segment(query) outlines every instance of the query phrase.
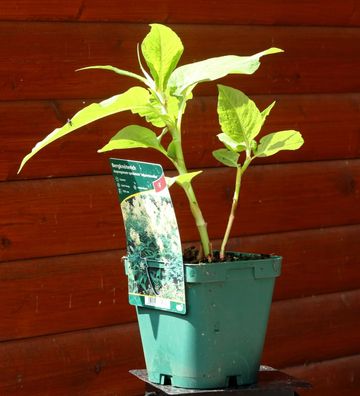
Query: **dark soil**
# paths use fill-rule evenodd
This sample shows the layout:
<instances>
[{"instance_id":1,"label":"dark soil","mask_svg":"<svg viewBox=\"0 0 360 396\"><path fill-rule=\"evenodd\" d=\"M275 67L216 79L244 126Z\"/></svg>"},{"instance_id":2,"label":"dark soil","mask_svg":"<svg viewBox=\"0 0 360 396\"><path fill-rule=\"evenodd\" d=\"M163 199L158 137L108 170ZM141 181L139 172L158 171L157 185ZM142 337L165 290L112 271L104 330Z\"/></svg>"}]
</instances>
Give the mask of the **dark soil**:
<instances>
[{"instance_id":1,"label":"dark soil","mask_svg":"<svg viewBox=\"0 0 360 396\"><path fill-rule=\"evenodd\" d=\"M212 257L201 257L201 253L200 253L199 249L194 246L190 246L184 250L183 255L183 262L190 264L215 262L227 262L243 260L252 260L269 258L271 255L262 254L242 253L226 252L224 259L220 259L219 251L213 251Z\"/></svg>"}]
</instances>

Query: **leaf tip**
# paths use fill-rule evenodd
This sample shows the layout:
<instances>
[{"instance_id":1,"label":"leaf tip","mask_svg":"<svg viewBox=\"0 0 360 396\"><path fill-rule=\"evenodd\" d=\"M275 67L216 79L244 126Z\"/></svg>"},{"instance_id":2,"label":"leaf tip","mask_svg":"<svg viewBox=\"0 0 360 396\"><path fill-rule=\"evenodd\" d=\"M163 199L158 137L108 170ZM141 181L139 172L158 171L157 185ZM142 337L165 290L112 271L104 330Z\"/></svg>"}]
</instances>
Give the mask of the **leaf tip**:
<instances>
[{"instance_id":1,"label":"leaf tip","mask_svg":"<svg viewBox=\"0 0 360 396\"><path fill-rule=\"evenodd\" d=\"M32 156L32 152L29 153L23 158L19 167L17 171L17 175L20 174L25 165L31 157Z\"/></svg>"},{"instance_id":2,"label":"leaf tip","mask_svg":"<svg viewBox=\"0 0 360 396\"><path fill-rule=\"evenodd\" d=\"M75 68L75 72L86 70L92 68L90 67L84 67L76 69Z\"/></svg>"},{"instance_id":3,"label":"leaf tip","mask_svg":"<svg viewBox=\"0 0 360 396\"><path fill-rule=\"evenodd\" d=\"M285 52L283 49L275 47L272 47L268 50L272 52L269 52L273 54L277 53L281 53Z\"/></svg>"},{"instance_id":4,"label":"leaf tip","mask_svg":"<svg viewBox=\"0 0 360 396\"><path fill-rule=\"evenodd\" d=\"M17 171L17 175L19 175L24 165L23 160L19 167Z\"/></svg>"}]
</instances>

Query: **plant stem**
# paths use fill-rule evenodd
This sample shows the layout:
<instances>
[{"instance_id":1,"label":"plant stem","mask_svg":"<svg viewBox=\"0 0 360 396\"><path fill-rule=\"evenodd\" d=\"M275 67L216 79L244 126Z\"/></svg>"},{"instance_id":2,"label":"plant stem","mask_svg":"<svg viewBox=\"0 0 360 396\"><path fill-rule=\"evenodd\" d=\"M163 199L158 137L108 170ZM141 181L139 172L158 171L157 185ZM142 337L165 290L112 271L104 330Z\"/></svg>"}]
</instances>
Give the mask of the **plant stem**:
<instances>
[{"instance_id":1,"label":"plant stem","mask_svg":"<svg viewBox=\"0 0 360 396\"><path fill-rule=\"evenodd\" d=\"M238 205L242 176L249 165L252 159L248 154L243 166L239 165L237 166L236 175L235 187L234 191L233 200L229 217L225 233L222 242L220 252L220 259L223 260L225 256L225 251L233 224L235 217L236 210Z\"/></svg>"},{"instance_id":2,"label":"plant stem","mask_svg":"<svg viewBox=\"0 0 360 396\"><path fill-rule=\"evenodd\" d=\"M190 181L190 182L181 185L184 190L189 202L190 208L196 224L199 234L203 253L205 257L210 256L210 242L207 230L207 224L204 219L195 194ZM172 137L172 142L175 148L175 159L168 157L174 164L180 175L183 174L188 173L183 153L181 135L181 129L182 115L185 109L186 99L184 95L180 104L178 114L175 123L167 124L167 127ZM156 96L165 113L168 113L165 97L165 94L160 90L154 90L153 92Z\"/></svg>"},{"instance_id":3,"label":"plant stem","mask_svg":"<svg viewBox=\"0 0 360 396\"><path fill-rule=\"evenodd\" d=\"M201 210L199 206L194 192L192 187L191 182L185 184L183 188L185 192L189 202L191 211L196 223L198 230L203 250L204 256L207 257L210 255L210 242L207 230L207 224L204 219Z\"/></svg>"},{"instance_id":4,"label":"plant stem","mask_svg":"<svg viewBox=\"0 0 360 396\"><path fill-rule=\"evenodd\" d=\"M182 185L189 202L191 212L195 220L196 225L198 229L204 256L207 257L210 255L210 242L207 229L207 224L203 216L196 197L195 193L193 189L190 181ZM173 142L175 149L176 157L176 161L174 163L180 175L183 174L188 173L183 153L181 141L181 132L179 128L179 122L176 126L170 129L173 138Z\"/></svg>"}]
</instances>

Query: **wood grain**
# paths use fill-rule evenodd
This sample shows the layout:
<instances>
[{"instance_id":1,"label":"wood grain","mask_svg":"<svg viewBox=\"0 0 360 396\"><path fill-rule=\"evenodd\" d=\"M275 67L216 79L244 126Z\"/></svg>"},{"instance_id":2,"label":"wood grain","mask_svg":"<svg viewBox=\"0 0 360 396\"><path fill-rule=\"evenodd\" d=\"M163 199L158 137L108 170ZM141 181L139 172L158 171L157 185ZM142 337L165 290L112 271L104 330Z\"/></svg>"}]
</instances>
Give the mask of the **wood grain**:
<instances>
[{"instance_id":1,"label":"wood grain","mask_svg":"<svg viewBox=\"0 0 360 396\"><path fill-rule=\"evenodd\" d=\"M135 320L135 310L127 304L127 282L121 261L121 253L117 251L92 254L75 255L7 263L3 263L0 267L0 297L2 302L0 309L1 322L0 327L0 341L45 335L130 322Z\"/></svg>"},{"instance_id":2,"label":"wood grain","mask_svg":"<svg viewBox=\"0 0 360 396\"><path fill-rule=\"evenodd\" d=\"M122 250L98 253L73 255L2 263L0 267L0 312L0 341L38 336L130 322L135 320L135 309L127 304L127 282L121 261ZM360 254L360 247L358 241L360 226L351 226L247 237L230 240L229 249L239 250L239 245L242 250L253 252L276 253L284 256L282 275L277 281L274 300L307 297L327 293L339 292L358 288L360 281L360 273L355 265Z\"/></svg>"},{"instance_id":3,"label":"wood grain","mask_svg":"<svg viewBox=\"0 0 360 396\"><path fill-rule=\"evenodd\" d=\"M128 373L129 369L144 366L137 325L126 325L101 328L82 332L75 332L47 337L27 339L16 342L6 342L0 343L0 367L1 371L0 382L0 395L5 396L21 395L32 396L43 396L47 395L62 396L66 394L74 396L115 394L121 396L136 395L143 389L143 385Z\"/></svg>"},{"instance_id":4,"label":"wood grain","mask_svg":"<svg viewBox=\"0 0 360 396\"><path fill-rule=\"evenodd\" d=\"M271 310L269 326L264 349L263 361L270 366L277 367L293 366L307 362L321 361L343 356L360 353L360 334L358 330L360 325L360 290L315 296L294 300L287 300L274 303Z\"/></svg>"},{"instance_id":5,"label":"wood grain","mask_svg":"<svg viewBox=\"0 0 360 396\"><path fill-rule=\"evenodd\" d=\"M78 68L91 65L109 64L133 71L138 71L136 56L136 43L141 41L148 30L147 25L106 23L21 23L3 22L0 26L0 49L4 60L0 65L0 78L2 82L2 100L46 99L107 97L121 92L135 82L107 71L86 71L79 73L73 72ZM351 28L283 27L244 26L240 29L236 26L218 26L215 32L212 25L178 25L174 27L183 40L186 50L181 62L186 63L210 57L231 54L249 55L273 46L285 49L285 54L278 54L265 58L259 71L253 76L235 76L221 81L226 84L233 84L249 94L273 93L333 93L358 92L360 84L360 75L354 72L360 66L360 55L356 48L360 37L359 29ZM204 84L196 91L200 94L215 95L216 84Z\"/></svg>"},{"instance_id":6,"label":"wood grain","mask_svg":"<svg viewBox=\"0 0 360 396\"><path fill-rule=\"evenodd\" d=\"M134 380L127 375L127 369L143 366L137 325L129 324L69 333L0 343L0 367L2 375L0 379L0 390L2 395L24 394L29 395L43 395L53 387L55 396L66 390L74 395L93 395L106 384L106 392L116 392L126 395L138 388ZM337 358L348 354L350 349L354 354L359 353L359 333L356 326L359 326L360 290L352 292L333 294L274 303L264 357L264 362L280 367L307 361ZM36 364L33 363L36 355Z\"/></svg>"},{"instance_id":7,"label":"wood grain","mask_svg":"<svg viewBox=\"0 0 360 396\"><path fill-rule=\"evenodd\" d=\"M341 358L327 361L301 365L301 366L287 368L286 371L291 375L306 379L313 384L313 389L305 392L304 395L313 396L358 396L360 391L360 355L355 355L351 356L345 356Z\"/></svg>"},{"instance_id":8,"label":"wood grain","mask_svg":"<svg viewBox=\"0 0 360 396\"><path fill-rule=\"evenodd\" d=\"M110 169L107 159L110 156L128 157L147 161L161 162L166 169L172 166L167 160L152 150L140 150L118 151L100 155L96 153L119 129L130 124L143 124L143 120L126 112L100 121L87 128L77 131L40 152L24 169L20 176L15 176L21 159L40 140L49 132L67 122L77 110L84 106L83 101L35 101L33 102L0 102L0 132L3 143L0 161L0 180L19 180L23 178L40 178L50 176L64 176L106 174ZM300 130L304 137L305 143L301 150L281 153L258 162L263 164L276 163L358 158L360 154L360 94L348 94L324 95L264 95L252 97L262 110L274 100L278 101L264 127L264 134L279 130L292 129ZM218 124L216 108L217 97L199 97L189 103L183 125L184 150L190 168L203 168L221 166L211 154L214 149L221 147L216 136L220 131ZM19 119L25 121L19 124Z\"/></svg>"},{"instance_id":9,"label":"wood grain","mask_svg":"<svg viewBox=\"0 0 360 396\"><path fill-rule=\"evenodd\" d=\"M314 295L356 289L360 283L360 272L356 265L360 252L359 240L360 225L318 229L243 237L230 239L229 249L251 252L262 252L270 254L278 254L283 256L282 274L277 281L275 289L274 298L280 300L307 297Z\"/></svg>"},{"instance_id":10,"label":"wood grain","mask_svg":"<svg viewBox=\"0 0 360 396\"><path fill-rule=\"evenodd\" d=\"M277 283L263 362L312 381L315 387L308 396L358 396L360 392L360 273L358 269L360 221L359 201L360 163L360 77L359 73L360 3L354 0L267 1L261 0L232 0L226 1L184 0L181 5L170 0L138 2L111 0L4 0L0 8L1 93L0 104L0 396L143 396L143 385L127 373L129 369L144 366L134 311L127 303L127 285L121 262L124 234L115 188L109 173L108 155L97 155L96 150L124 124L138 122L135 117L123 115L100 122L46 149L16 177L16 171L21 158L46 134L63 123L84 104L119 93L136 83L105 71L73 72L79 67L97 64L111 64L137 72L136 43L141 41L154 21L170 24L182 38L186 48L182 64L229 53L248 55L272 46L283 48L286 53L264 58L260 70L253 76L237 76L224 79L220 82L242 89L264 107L274 99L278 102L264 132L290 128L302 130L306 142L302 150L257 162L245 177L240 209L229 248L284 255L283 272ZM218 246L232 195L233 173L214 162L210 153L217 145L216 84L203 84L194 91L196 96L184 121L184 136L190 168L211 168L194 183L205 212L214 246ZM198 238L182 192L175 188L173 194L183 240L187 245ZM159 158L149 150L115 153L125 157L158 162ZM172 170L168 162L160 160L166 170Z\"/></svg>"},{"instance_id":11,"label":"wood grain","mask_svg":"<svg viewBox=\"0 0 360 396\"><path fill-rule=\"evenodd\" d=\"M315 25L352 26L359 25L360 20L358 3L352 0L346 0L340 3L334 0L314 0L307 2L282 0L270 3L262 0L227 0L225 5L219 2L210 2L202 0L184 0L180 7L171 0L167 0L159 2L155 0L148 0L140 3L122 2L120 7L118 0L107 0L105 6L103 2L92 0L77 1L71 0L54 0L45 3L41 0L18 0L15 7L12 2L6 2L0 9L0 20L21 20L30 21L34 20L51 21L73 20L84 21L156 22L171 23L239 24L284 25Z\"/></svg>"},{"instance_id":12,"label":"wood grain","mask_svg":"<svg viewBox=\"0 0 360 396\"><path fill-rule=\"evenodd\" d=\"M0 208L1 261L96 251L104 251L124 246L123 227L112 177L108 176L98 176L48 180L4 183L0 184L0 192L3 202ZM360 160L295 164L254 166L244 179L242 201L232 236L270 233L313 228L358 224L360 219L360 212L354 210L359 204ZM208 223L210 238L215 239L222 237L226 219L226 215L218 216L219 206L226 214L232 201L232 186L234 175L232 169L219 168L210 170L195 181L195 188L199 193L199 201ZM183 242L197 240L197 233L183 193L178 187L173 187L173 197ZM216 190L213 188L214 180L218 181ZM211 190L211 200L207 198Z\"/></svg>"},{"instance_id":13,"label":"wood grain","mask_svg":"<svg viewBox=\"0 0 360 396\"><path fill-rule=\"evenodd\" d=\"M15 3L11 1L7 1L3 3L0 9L0 19L3 21L44 21L48 20L55 21L72 20L76 18L81 7L82 0L53 0L45 3L43 0L20 0Z\"/></svg>"}]
</instances>

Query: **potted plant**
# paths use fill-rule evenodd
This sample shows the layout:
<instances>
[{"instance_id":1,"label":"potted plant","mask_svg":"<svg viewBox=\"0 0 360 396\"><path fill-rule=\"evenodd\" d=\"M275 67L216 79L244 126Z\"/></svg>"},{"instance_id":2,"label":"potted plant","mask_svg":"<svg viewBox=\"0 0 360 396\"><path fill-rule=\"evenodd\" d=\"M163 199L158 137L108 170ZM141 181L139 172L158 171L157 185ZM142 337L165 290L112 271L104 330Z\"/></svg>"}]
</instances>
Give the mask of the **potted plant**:
<instances>
[{"instance_id":1,"label":"potted plant","mask_svg":"<svg viewBox=\"0 0 360 396\"><path fill-rule=\"evenodd\" d=\"M281 257L258 254L227 252L226 246L234 221L242 179L246 170L255 158L271 156L281 150L296 150L304 143L301 134L293 130L275 132L257 139L261 129L275 102L262 111L242 91L223 85L218 85L218 115L222 132L217 135L224 147L213 152L214 157L224 165L235 168L235 180L233 201L220 251L214 253L208 234L207 225L192 186L193 179L201 172L189 172L185 161L181 137L182 120L188 101L192 99L193 89L200 83L217 80L229 74L252 74L259 68L261 56L283 52L277 48L271 48L251 56L221 56L177 67L184 48L180 39L169 27L152 23L151 30L137 49L138 60L142 75L110 66L92 66L83 69L104 69L138 80L144 86L136 86L123 93L100 102L91 104L78 112L64 126L56 129L36 145L22 161L19 171L32 156L52 142L98 119L123 111L130 111L145 118L151 127L132 125L123 127L99 152L132 148L152 148L165 155L177 171L178 176L174 179L185 191L199 234L201 248L187 250L184 264L188 310L185 315L137 306L138 317L149 379L156 383L166 383L185 388L216 388L255 382L261 356L275 279L280 273ZM146 70L142 63L142 57L147 65Z\"/></svg>"}]
</instances>

